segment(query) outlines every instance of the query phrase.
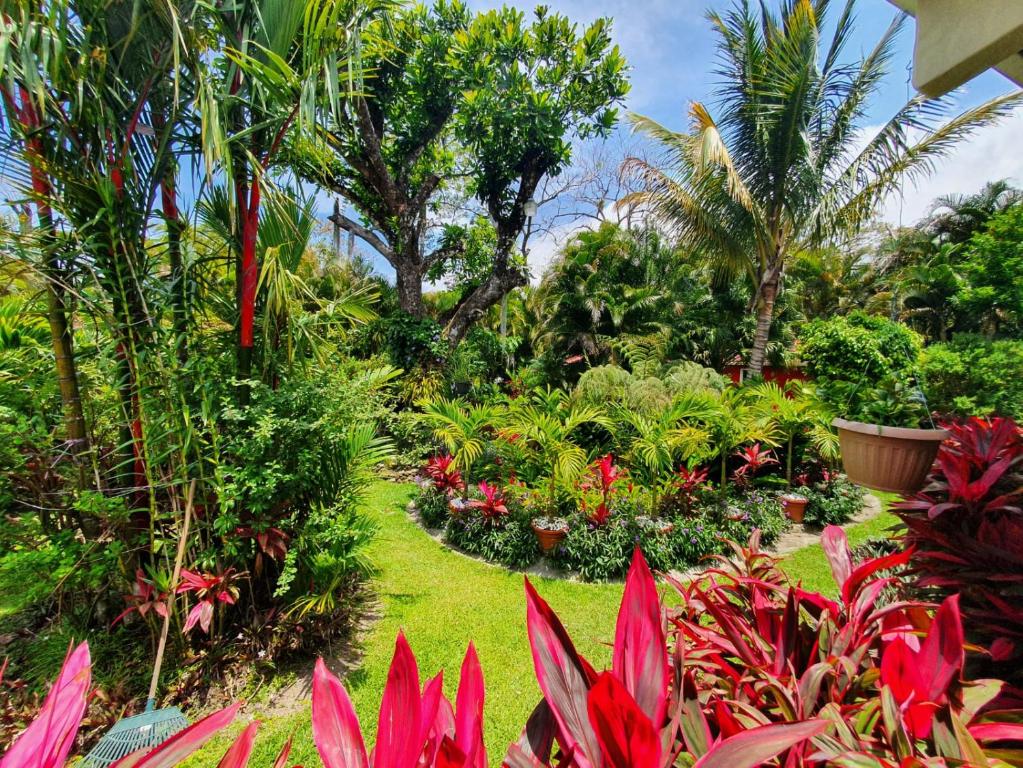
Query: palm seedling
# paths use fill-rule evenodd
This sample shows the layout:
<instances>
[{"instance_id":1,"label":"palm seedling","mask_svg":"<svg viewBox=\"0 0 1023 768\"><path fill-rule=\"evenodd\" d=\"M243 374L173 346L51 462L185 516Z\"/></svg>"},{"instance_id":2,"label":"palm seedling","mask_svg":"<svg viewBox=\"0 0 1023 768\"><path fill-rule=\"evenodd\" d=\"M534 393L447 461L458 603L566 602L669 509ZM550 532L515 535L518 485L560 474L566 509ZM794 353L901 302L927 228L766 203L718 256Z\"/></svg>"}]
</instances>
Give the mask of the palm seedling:
<instances>
[{"instance_id":1,"label":"palm seedling","mask_svg":"<svg viewBox=\"0 0 1023 768\"><path fill-rule=\"evenodd\" d=\"M611 422L598 408L573 405L564 397L553 396L549 393L535 393L533 398L510 409L505 426L499 430L506 438L516 440L539 467L539 476L546 482L548 494L548 508L552 513L556 506L558 488L570 485L585 471L588 463L587 453L576 441L580 428L589 424L596 424L610 429Z\"/></svg>"},{"instance_id":2,"label":"palm seedling","mask_svg":"<svg viewBox=\"0 0 1023 768\"><path fill-rule=\"evenodd\" d=\"M688 425L684 420L686 413L681 404L675 403L670 407L651 415L620 408L615 412L624 428L623 438L628 444L626 456L633 470L651 491L651 512L656 515L660 488L673 474L679 461L685 463L698 454L709 439L709 433L701 427Z\"/></svg>"}]
</instances>

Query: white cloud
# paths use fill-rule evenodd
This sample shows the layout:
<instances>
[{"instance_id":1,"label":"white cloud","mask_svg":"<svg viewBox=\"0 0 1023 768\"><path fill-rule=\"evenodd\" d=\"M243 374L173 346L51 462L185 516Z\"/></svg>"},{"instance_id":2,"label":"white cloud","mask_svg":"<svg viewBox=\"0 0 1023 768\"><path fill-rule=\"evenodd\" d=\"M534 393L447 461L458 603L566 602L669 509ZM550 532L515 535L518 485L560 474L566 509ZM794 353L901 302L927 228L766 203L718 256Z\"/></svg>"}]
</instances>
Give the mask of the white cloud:
<instances>
[{"instance_id":1,"label":"white cloud","mask_svg":"<svg viewBox=\"0 0 1023 768\"><path fill-rule=\"evenodd\" d=\"M988 182L1000 179L1008 179L1017 184L1023 183L1023 154L1019 151L1023 133L1023 108L1016 110L1010 117L994 125L980 129L964 142L949 156L937 164L934 173L914 185L908 183L900 194L892 195L882 206L879 217L892 224L912 225L927 215L935 198L950 194L968 194L976 192Z\"/></svg>"}]
</instances>

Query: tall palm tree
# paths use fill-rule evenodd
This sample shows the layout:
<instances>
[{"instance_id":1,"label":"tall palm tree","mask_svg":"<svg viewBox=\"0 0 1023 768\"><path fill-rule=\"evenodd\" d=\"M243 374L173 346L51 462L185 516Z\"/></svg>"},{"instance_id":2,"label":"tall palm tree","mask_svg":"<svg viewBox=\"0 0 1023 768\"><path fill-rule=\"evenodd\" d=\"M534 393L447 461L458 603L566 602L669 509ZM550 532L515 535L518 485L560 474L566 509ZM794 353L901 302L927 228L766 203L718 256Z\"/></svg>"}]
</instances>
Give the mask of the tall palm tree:
<instances>
[{"instance_id":1,"label":"tall palm tree","mask_svg":"<svg viewBox=\"0 0 1023 768\"><path fill-rule=\"evenodd\" d=\"M855 0L847 0L842 6L829 39L825 37L831 0L784 0L779 11L738 0L730 12L708 14L717 32L721 62L717 120L703 103L691 104L691 131L678 134L641 115L632 117L636 126L662 146L664 166L637 158L627 163L645 181L645 190L624 199L623 204L646 204L687 243L704 251L724 275L745 273L752 283L757 326L747 366L755 375L761 372L785 266L794 253L856 232L903 179L919 178L972 131L1007 114L1022 98L1017 94L995 99L944 122L948 102L913 97L859 150L870 99L882 87L903 17L893 22L870 53L851 65L842 54L852 35Z\"/></svg>"}]
</instances>

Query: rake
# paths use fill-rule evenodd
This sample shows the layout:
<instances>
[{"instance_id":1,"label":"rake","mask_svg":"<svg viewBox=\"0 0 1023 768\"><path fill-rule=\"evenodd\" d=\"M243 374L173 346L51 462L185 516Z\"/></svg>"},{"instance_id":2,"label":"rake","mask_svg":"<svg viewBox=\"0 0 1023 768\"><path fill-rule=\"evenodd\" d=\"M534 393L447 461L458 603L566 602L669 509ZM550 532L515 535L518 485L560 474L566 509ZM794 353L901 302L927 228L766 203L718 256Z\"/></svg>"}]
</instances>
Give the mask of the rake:
<instances>
[{"instance_id":1,"label":"rake","mask_svg":"<svg viewBox=\"0 0 1023 768\"><path fill-rule=\"evenodd\" d=\"M140 714L118 720L79 764L84 768L106 768L126 755L154 747L188 726L189 722L177 707L155 708L156 694L170 623L170 609L164 618L154 663L154 667L144 711ZM176 585L180 576L182 562L188 536L196 483L194 478L190 484L186 501L182 533L178 543L171 584Z\"/></svg>"}]
</instances>

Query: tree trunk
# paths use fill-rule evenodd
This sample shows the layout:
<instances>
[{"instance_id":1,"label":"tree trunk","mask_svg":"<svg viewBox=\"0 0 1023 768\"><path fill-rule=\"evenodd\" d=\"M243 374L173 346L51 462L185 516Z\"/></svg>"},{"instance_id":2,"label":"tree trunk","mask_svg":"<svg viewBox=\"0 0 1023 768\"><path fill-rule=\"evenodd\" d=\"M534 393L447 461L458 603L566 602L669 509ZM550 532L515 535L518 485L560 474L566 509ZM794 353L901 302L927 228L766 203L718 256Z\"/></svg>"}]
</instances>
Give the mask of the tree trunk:
<instances>
[{"instance_id":1,"label":"tree trunk","mask_svg":"<svg viewBox=\"0 0 1023 768\"><path fill-rule=\"evenodd\" d=\"M770 332L773 321L773 313L779 285L779 276L776 271L767 275L761 286L760 298L757 304L757 325L747 371L751 375L757 377L762 375L767 346Z\"/></svg>"},{"instance_id":2,"label":"tree trunk","mask_svg":"<svg viewBox=\"0 0 1023 768\"><path fill-rule=\"evenodd\" d=\"M400 306L403 311L416 318L423 318L425 314L422 292L422 273L418 262L410 259L404 259L395 263L396 287Z\"/></svg>"},{"instance_id":3,"label":"tree trunk","mask_svg":"<svg viewBox=\"0 0 1023 768\"><path fill-rule=\"evenodd\" d=\"M72 453L79 464L79 485L84 488L85 469L80 464L81 457L89 451L89 444L74 354L72 328L68 321L64 289L64 271L55 252L53 217L49 205L45 202L51 191L49 180L41 166L44 150L42 136L36 135L25 140L33 191L38 196L36 201L37 217L43 243L47 301L47 315L68 440ZM21 89L21 98L23 103L20 118L26 132L34 131L40 122L26 91Z\"/></svg>"},{"instance_id":4,"label":"tree trunk","mask_svg":"<svg viewBox=\"0 0 1023 768\"><path fill-rule=\"evenodd\" d=\"M525 285L527 281L525 276L520 270L506 268L497 269L461 303L449 321L444 331L446 337L452 347L457 346L469 330L473 322L481 316L492 306L501 301L502 297L515 288Z\"/></svg>"},{"instance_id":5,"label":"tree trunk","mask_svg":"<svg viewBox=\"0 0 1023 768\"><path fill-rule=\"evenodd\" d=\"M243 219L239 290L239 308L240 312L238 362L237 374L239 379L247 379L251 377L252 352L254 344L254 320L259 271L256 250L258 230L260 198L260 185L258 179L253 177L249 191L249 198L246 202Z\"/></svg>"},{"instance_id":6,"label":"tree trunk","mask_svg":"<svg viewBox=\"0 0 1023 768\"><path fill-rule=\"evenodd\" d=\"M176 203L176 173L173 166L168 168L165 176L161 183L161 201L167 235L169 262L170 266L172 317L177 357L182 364L187 360L186 327L186 288L181 246L182 225Z\"/></svg>"}]
</instances>

